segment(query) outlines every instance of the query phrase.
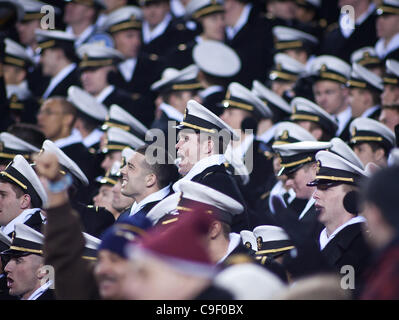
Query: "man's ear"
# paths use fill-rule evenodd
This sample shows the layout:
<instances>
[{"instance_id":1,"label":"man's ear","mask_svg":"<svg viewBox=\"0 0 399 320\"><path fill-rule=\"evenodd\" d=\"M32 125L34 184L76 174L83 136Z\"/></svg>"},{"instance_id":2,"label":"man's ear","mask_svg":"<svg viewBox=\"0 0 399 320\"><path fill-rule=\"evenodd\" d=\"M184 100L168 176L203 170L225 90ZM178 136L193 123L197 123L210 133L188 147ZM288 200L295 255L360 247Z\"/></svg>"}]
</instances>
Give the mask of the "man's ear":
<instances>
[{"instance_id":1,"label":"man's ear","mask_svg":"<svg viewBox=\"0 0 399 320\"><path fill-rule=\"evenodd\" d=\"M213 221L211 225L209 231L209 235L211 239L215 239L222 231L222 226L220 222L218 221Z\"/></svg>"},{"instance_id":2,"label":"man's ear","mask_svg":"<svg viewBox=\"0 0 399 320\"><path fill-rule=\"evenodd\" d=\"M31 206L31 198L29 194L23 194L20 199L20 208L24 210L30 208Z\"/></svg>"},{"instance_id":3,"label":"man's ear","mask_svg":"<svg viewBox=\"0 0 399 320\"><path fill-rule=\"evenodd\" d=\"M204 143L204 149L203 151L207 154L212 154L212 152L214 148L215 144L213 140L209 137L208 136L206 143Z\"/></svg>"},{"instance_id":4,"label":"man's ear","mask_svg":"<svg viewBox=\"0 0 399 320\"><path fill-rule=\"evenodd\" d=\"M157 182L157 178L155 174L154 173L151 173L147 174L145 178L146 180L146 185L147 187L151 187L155 185Z\"/></svg>"},{"instance_id":5,"label":"man's ear","mask_svg":"<svg viewBox=\"0 0 399 320\"><path fill-rule=\"evenodd\" d=\"M40 280L44 278L47 274L48 273L44 267L43 269L44 265L42 263L38 269L37 269L36 273L36 277Z\"/></svg>"},{"instance_id":6,"label":"man's ear","mask_svg":"<svg viewBox=\"0 0 399 320\"><path fill-rule=\"evenodd\" d=\"M69 114L64 114L63 118L62 120L64 124L66 124L67 127L70 128L73 126L74 122L74 118L75 118L72 114L68 113Z\"/></svg>"},{"instance_id":7,"label":"man's ear","mask_svg":"<svg viewBox=\"0 0 399 320\"><path fill-rule=\"evenodd\" d=\"M383 148L378 148L374 153L374 155L375 159L379 162L383 159L385 158L385 152Z\"/></svg>"}]
</instances>

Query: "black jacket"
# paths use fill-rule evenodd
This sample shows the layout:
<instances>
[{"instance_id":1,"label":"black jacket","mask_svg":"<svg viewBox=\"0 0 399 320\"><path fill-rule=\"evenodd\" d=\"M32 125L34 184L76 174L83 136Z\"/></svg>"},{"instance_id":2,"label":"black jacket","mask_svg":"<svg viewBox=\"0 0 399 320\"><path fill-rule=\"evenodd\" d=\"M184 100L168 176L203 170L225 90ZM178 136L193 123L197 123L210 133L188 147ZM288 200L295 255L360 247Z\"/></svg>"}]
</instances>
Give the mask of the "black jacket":
<instances>
[{"instance_id":1,"label":"black jacket","mask_svg":"<svg viewBox=\"0 0 399 320\"><path fill-rule=\"evenodd\" d=\"M351 265L354 269L356 278L361 276L364 271L371 256L371 251L364 238L362 231L362 223L356 223L346 227L336 234L336 235L326 246L321 252L329 264L330 265L335 267L338 273L340 272L342 267L346 265Z\"/></svg>"},{"instance_id":2,"label":"black jacket","mask_svg":"<svg viewBox=\"0 0 399 320\"><path fill-rule=\"evenodd\" d=\"M360 25L356 25L352 34L347 38L344 37L338 24L338 23L328 28L331 29L325 34L323 42L321 46L321 54L333 55L351 64L350 58L351 54L358 49L367 46L374 46L377 40L376 27L377 14L373 13Z\"/></svg>"},{"instance_id":3,"label":"black jacket","mask_svg":"<svg viewBox=\"0 0 399 320\"><path fill-rule=\"evenodd\" d=\"M244 213L237 215L233 218L232 229L233 232L238 232L238 233L242 230L247 229L249 225L249 221L247 211L247 206L244 199L236 180L226 170L224 164L219 165L214 165L207 168L197 175L192 178L191 181L200 183L216 190L223 193L241 203L244 207Z\"/></svg>"}]
</instances>

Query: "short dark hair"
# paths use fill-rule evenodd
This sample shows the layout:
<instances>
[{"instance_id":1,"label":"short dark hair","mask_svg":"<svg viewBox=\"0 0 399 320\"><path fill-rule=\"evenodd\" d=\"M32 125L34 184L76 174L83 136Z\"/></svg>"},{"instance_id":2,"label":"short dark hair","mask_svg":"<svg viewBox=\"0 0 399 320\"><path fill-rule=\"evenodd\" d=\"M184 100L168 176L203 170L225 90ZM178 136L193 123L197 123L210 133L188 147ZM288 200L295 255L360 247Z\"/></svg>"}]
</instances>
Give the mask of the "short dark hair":
<instances>
[{"instance_id":1,"label":"short dark hair","mask_svg":"<svg viewBox=\"0 0 399 320\"><path fill-rule=\"evenodd\" d=\"M0 178L0 183L8 183L11 187L12 189L15 193L16 194L16 198L20 198L21 197L25 194L27 194L22 188L16 185L9 180L5 178L1 177Z\"/></svg>"},{"instance_id":2,"label":"short dark hair","mask_svg":"<svg viewBox=\"0 0 399 320\"><path fill-rule=\"evenodd\" d=\"M172 183L176 182L179 177L178 170L171 156L167 150L155 144L149 144L151 145L146 145L135 150L146 158L144 163L147 168L157 177L157 185L159 189L161 189ZM162 160L154 163L152 161L148 161L147 157L149 154L154 156L158 160Z\"/></svg>"},{"instance_id":3,"label":"short dark hair","mask_svg":"<svg viewBox=\"0 0 399 320\"><path fill-rule=\"evenodd\" d=\"M372 150L374 152L375 152L379 149L383 149L384 150L384 154L385 158L387 158L389 154L389 150L381 144L377 142L373 141L363 141L365 142L360 142L355 144L354 146L365 144L368 144Z\"/></svg>"},{"instance_id":4,"label":"short dark hair","mask_svg":"<svg viewBox=\"0 0 399 320\"><path fill-rule=\"evenodd\" d=\"M376 172L371 178L366 180L364 185L361 189L361 198L363 202L370 203L379 208L385 220L397 230L399 230L399 216L397 210L399 203L398 197L399 183L399 166L393 166L391 167L383 168Z\"/></svg>"},{"instance_id":5,"label":"short dark hair","mask_svg":"<svg viewBox=\"0 0 399 320\"><path fill-rule=\"evenodd\" d=\"M44 134L42 133L37 125L25 123L16 123L7 128L7 132L23 140L40 149L42 145L45 140L46 139Z\"/></svg>"}]
</instances>

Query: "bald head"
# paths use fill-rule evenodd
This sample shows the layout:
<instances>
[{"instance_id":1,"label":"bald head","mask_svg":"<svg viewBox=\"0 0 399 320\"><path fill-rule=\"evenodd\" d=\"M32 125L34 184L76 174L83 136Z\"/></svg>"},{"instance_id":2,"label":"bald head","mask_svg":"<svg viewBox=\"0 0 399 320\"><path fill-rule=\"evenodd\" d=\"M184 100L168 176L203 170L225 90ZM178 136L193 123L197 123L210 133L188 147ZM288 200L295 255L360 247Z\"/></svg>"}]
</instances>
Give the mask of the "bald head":
<instances>
[{"instance_id":1,"label":"bald head","mask_svg":"<svg viewBox=\"0 0 399 320\"><path fill-rule=\"evenodd\" d=\"M52 97L44 101L37 116L38 124L40 129L46 137L48 139L55 141L59 139L64 138L70 135L76 118L76 110L74 106L63 97Z\"/></svg>"}]
</instances>

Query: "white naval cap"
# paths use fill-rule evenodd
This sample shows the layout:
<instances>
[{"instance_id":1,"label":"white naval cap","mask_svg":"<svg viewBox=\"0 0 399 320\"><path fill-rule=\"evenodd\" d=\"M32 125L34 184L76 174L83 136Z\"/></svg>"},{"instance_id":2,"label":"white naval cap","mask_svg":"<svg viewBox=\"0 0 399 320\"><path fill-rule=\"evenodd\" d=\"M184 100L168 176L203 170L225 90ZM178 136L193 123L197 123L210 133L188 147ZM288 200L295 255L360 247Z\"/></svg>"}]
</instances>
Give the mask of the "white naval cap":
<instances>
[{"instance_id":1,"label":"white naval cap","mask_svg":"<svg viewBox=\"0 0 399 320\"><path fill-rule=\"evenodd\" d=\"M379 58L376 52L374 47L372 47L366 46L368 47L363 47L359 49L358 49L351 54L350 60L352 64L357 63L364 67L368 68L371 67L379 65L382 66L382 62Z\"/></svg>"},{"instance_id":2,"label":"white naval cap","mask_svg":"<svg viewBox=\"0 0 399 320\"><path fill-rule=\"evenodd\" d=\"M34 152L39 152L40 150L36 147L25 141L7 132L2 132L0 135L0 158L4 158L12 160L17 154L21 154L25 158L29 158L30 154Z\"/></svg>"},{"instance_id":3,"label":"white naval cap","mask_svg":"<svg viewBox=\"0 0 399 320\"><path fill-rule=\"evenodd\" d=\"M83 232L82 233L85 240L85 244L84 251L82 255L82 258L88 260L95 260L97 256L97 251L101 243L101 240L87 233Z\"/></svg>"},{"instance_id":4,"label":"white naval cap","mask_svg":"<svg viewBox=\"0 0 399 320\"><path fill-rule=\"evenodd\" d=\"M125 147L122 151L122 158L123 164L122 162L121 167L131 159L136 152L136 151L132 149L129 147Z\"/></svg>"},{"instance_id":5,"label":"white naval cap","mask_svg":"<svg viewBox=\"0 0 399 320\"><path fill-rule=\"evenodd\" d=\"M359 158L353 150L341 139L337 137L335 137L329 141L333 144L329 150L329 151L334 153L338 155L357 166L360 168L364 170L365 169L363 164Z\"/></svg>"},{"instance_id":6,"label":"white naval cap","mask_svg":"<svg viewBox=\"0 0 399 320\"><path fill-rule=\"evenodd\" d=\"M318 8L321 6L321 0L296 0L296 4L300 6L302 5L304 6L308 5Z\"/></svg>"},{"instance_id":7,"label":"white naval cap","mask_svg":"<svg viewBox=\"0 0 399 320\"><path fill-rule=\"evenodd\" d=\"M377 12L376 10L377 15L392 14L399 15L399 1L397 0L384 0L382 1L381 1L379 6L377 8Z\"/></svg>"},{"instance_id":8,"label":"white naval cap","mask_svg":"<svg viewBox=\"0 0 399 320\"><path fill-rule=\"evenodd\" d=\"M35 20L40 20L45 14L45 12L41 12L42 7L48 5L47 3L35 0L16 0L15 3L23 8L23 16L22 20L23 22Z\"/></svg>"},{"instance_id":9,"label":"white naval cap","mask_svg":"<svg viewBox=\"0 0 399 320\"><path fill-rule=\"evenodd\" d=\"M122 151L126 147L130 147L133 149L137 149L141 147L145 146L145 142L140 139L131 133L116 127L112 127L106 131L107 139L106 144L102 150L103 153L107 153L113 151Z\"/></svg>"},{"instance_id":10,"label":"white naval cap","mask_svg":"<svg viewBox=\"0 0 399 320\"><path fill-rule=\"evenodd\" d=\"M274 66L269 74L269 79L274 81L275 80L281 80L286 81L293 82L297 81L298 77L306 73L306 69L306 65L305 65L288 55L284 53L278 53L274 55Z\"/></svg>"},{"instance_id":11,"label":"white naval cap","mask_svg":"<svg viewBox=\"0 0 399 320\"><path fill-rule=\"evenodd\" d=\"M275 130L273 146L278 145L297 142L302 141L316 141L316 138L308 131L299 125L295 123L287 121L284 121L277 124Z\"/></svg>"},{"instance_id":12,"label":"white naval cap","mask_svg":"<svg viewBox=\"0 0 399 320\"><path fill-rule=\"evenodd\" d=\"M120 176L121 162L119 161L114 161L111 167L106 173L104 176L98 176L95 180L99 183L103 185L108 185L112 186L116 185Z\"/></svg>"},{"instance_id":13,"label":"white naval cap","mask_svg":"<svg viewBox=\"0 0 399 320\"><path fill-rule=\"evenodd\" d=\"M151 90L156 91L171 91L194 90L201 89L202 87L197 78L199 67L193 64L188 66L181 70L176 69L172 68L166 68L162 74L161 79L152 84Z\"/></svg>"},{"instance_id":14,"label":"white naval cap","mask_svg":"<svg viewBox=\"0 0 399 320\"><path fill-rule=\"evenodd\" d=\"M252 231L246 230L242 230L240 233L241 239L243 244L249 249L256 251L258 250L257 245L256 237L254 235Z\"/></svg>"},{"instance_id":15,"label":"white naval cap","mask_svg":"<svg viewBox=\"0 0 399 320\"><path fill-rule=\"evenodd\" d=\"M264 101L271 110L273 114L273 116L277 113L282 113L282 117L285 117L292 113L289 103L279 95L274 92L257 80L254 80L252 84L252 92L256 94L262 101Z\"/></svg>"},{"instance_id":16,"label":"white naval cap","mask_svg":"<svg viewBox=\"0 0 399 320\"><path fill-rule=\"evenodd\" d=\"M219 117L210 111L205 107L194 100L189 100L186 106L184 118L176 128L181 129L190 129L202 132L214 134L220 133L221 130L222 133L226 132L235 140L239 140L239 136L235 133L233 129Z\"/></svg>"},{"instance_id":17,"label":"white naval cap","mask_svg":"<svg viewBox=\"0 0 399 320\"><path fill-rule=\"evenodd\" d=\"M386 72L383 78L383 83L385 84L389 84L398 85L399 83L399 61L392 59L387 59L386 62L385 66Z\"/></svg>"},{"instance_id":18,"label":"white naval cap","mask_svg":"<svg viewBox=\"0 0 399 320\"><path fill-rule=\"evenodd\" d=\"M290 119L293 121L309 121L314 122L321 126L325 132L332 136L334 136L338 128L338 125L336 121L333 116L332 116L322 108L313 102L305 98L301 97L296 97L291 101L292 113Z\"/></svg>"},{"instance_id":19,"label":"white naval cap","mask_svg":"<svg viewBox=\"0 0 399 320\"><path fill-rule=\"evenodd\" d=\"M103 130L107 130L110 128L115 127L129 132L141 139L144 140L147 134L152 137L152 135L148 128L145 126L130 113L118 105L112 104L109 110L108 114L104 123L101 128Z\"/></svg>"},{"instance_id":20,"label":"white naval cap","mask_svg":"<svg viewBox=\"0 0 399 320\"><path fill-rule=\"evenodd\" d=\"M302 141L293 143L278 145L273 145L273 149L280 155L281 159L281 169L277 176L284 174L290 174L294 172L300 168L305 164L315 161L315 156L318 151L323 150L327 150L332 146L331 142L311 141Z\"/></svg>"},{"instance_id":21,"label":"white naval cap","mask_svg":"<svg viewBox=\"0 0 399 320\"><path fill-rule=\"evenodd\" d=\"M35 29L35 35L38 42L39 47L43 50L48 48L52 48L60 46L63 47L67 47L74 48L74 44L76 37L72 34L59 30L51 30Z\"/></svg>"},{"instance_id":22,"label":"white naval cap","mask_svg":"<svg viewBox=\"0 0 399 320\"><path fill-rule=\"evenodd\" d=\"M31 58L27 53L24 47L18 43L11 39L7 38L5 39L4 40L5 46L5 50L4 55L2 58L2 63L5 64L16 66L22 68L27 68L35 63L33 61Z\"/></svg>"},{"instance_id":23,"label":"white naval cap","mask_svg":"<svg viewBox=\"0 0 399 320\"><path fill-rule=\"evenodd\" d=\"M273 116L272 112L266 104L254 93L242 85L236 82L232 82L228 87L225 98L222 103L225 108L236 108L245 110L250 112L254 114L255 116L263 118L269 118Z\"/></svg>"},{"instance_id":24,"label":"white naval cap","mask_svg":"<svg viewBox=\"0 0 399 320\"><path fill-rule=\"evenodd\" d=\"M374 142L382 146L387 151L391 150L395 145L395 133L388 127L382 123L376 120L368 118L356 118L351 122L350 127L350 139L349 144L353 145L365 142Z\"/></svg>"},{"instance_id":25,"label":"white naval cap","mask_svg":"<svg viewBox=\"0 0 399 320\"><path fill-rule=\"evenodd\" d=\"M316 160L318 164L318 167L315 179L307 184L309 186L316 186L321 184L342 183L357 185L362 179L366 178L370 175L367 171L360 168L347 160L336 154L328 151L319 151L316 155Z\"/></svg>"},{"instance_id":26,"label":"white naval cap","mask_svg":"<svg viewBox=\"0 0 399 320\"><path fill-rule=\"evenodd\" d=\"M81 88L74 86L69 86L67 100L73 104L78 110L91 118L101 122L105 121L108 111L107 107L101 103L96 100L95 97L90 94Z\"/></svg>"},{"instance_id":27,"label":"white naval cap","mask_svg":"<svg viewBox=\"0 0 399 320\"><path fill-rule=\"evenodd\" d=\"M235 300L267 300L272 299L287 287L276 275L258 264L246 262L248 263L239 263L226 268L216 275L213 282L219 287L224 288L233 294Z\"/></svg>"},{"instance_id":28,"label":"white naval cap","mask_svg":"<svg viewBox=\"0 0 399 320\"><path fill-rule=\"evenodd\" d=\"M178 214L177 207L180 200L181 192L177 192L166 197L156 204L148 213L146 217L151 220L153 226L160 224L165 225L174 222L178 220Z\"/></svg>"},{"instance_id":29,"label":"white naval cap","mask_svg":"<svg viewBox=\"0 0 399 320\"><path fill-rule=\"evenodd\" d=\"M23 189L25 194L26 193L30 195L33 207L39 208L43 206L47 203L47 194L39 178L31 166L22 155L16 155L14 158L3 171L0 172L0 176L5 179L11 183L16 185Z\"/></svg>"},{"instance_id":30,"label":"white naval cap","mask_svg":"<svg viewBox=\"0 0 399 320\"><path fill-rule=\"evenodd\" d=\"M15 226L12 242L8 250L3 251L1 254L15 256L32 254L43 255L43 251L44 235L41 233L26 225L18 222Z\"/></svg>"},{"instance_id":31,"label":"white naval cap","mask_svg":"<svg viewBox=\"0 0 399 320\"><path fill-rule=\"evenodd\" d=\"M335 81L341 83L345 85L350 76L351 70L350 65L341 59L334 56L328 55L322 55L313 59L310 63L310 75L315 76L319 80L328 80Z\"/></svg>"},{"instance_id":32,"label":"white naval cap","mask_svg":"<svg viewBox=\"0 0 399 320\"><path fill-rule=\"evenodd\" d=\"M46 152L55 154L58 158L59 164L67 170L83 184L87 186L89 183L88 179L86 176L76 163L70 158L58 147L50 140L46 140L43 142L42 149L45 153Z\"/></svg>"},{"instance_id":33,"label":"white naval cap","mask_svg":"<svg viewBox=\"0 0 399 320\"><path fill-rule=\"evenodd\" d=\"M357 63L353 63L352 68L351 77L347 83L348 87L353 88L369 89L376 90L379 92L383 91L384 87L383 86L382 78L378 76L378 75Z\"/></svg>"},{"instance_id":34,"label":"white naval cap","mask_svg":"<svg viewBox=\"0 0 399 320\"><path fill-rule=\"evenodd\" d=\"M261 251L262 254L275 253L284 251L292 249L293 245L288 235L283 228L277 226L269 225L261 225L253 228L253 233L256 239L258 252Z\"/></svg>"},{"instance_id":35,"label":"white naval cap","mask_svg":"<svg viewBox=\"0 0 399 320\"><path fill-rule=\"evenodd\" d=\"M223 77L227 78L236 75L240 71L241 67L241 61L239 57L235 51L231 48L223 43L219 41L209 40L202 41L193 48L193 59L195 63L199 68L202 71L213 76L219 77Z\"/></svg>"},{"instance_id":36,"label":"white naval cap","mask_svg":"<svg viewBox=\"0 0 399 320\"><path fill-rule=\"evenodd\" d=\"M318 39L314 36L308 33L299 30L294 28L283 26L275 26L272 30L273 35L275 39L275 49L279 51L288 49L303 48L307 47L311 48L315 46L319 43Z\"/></svg>"},{"instance_id":37,"label":"white naval cap","mask_svg":"<svg viewBox=\"0 0 399 320\"><path fill-rule=\"evenodd\" d=\"M112 34L120 31L132 29L136 29L141 30L143 17L142 11L139 7L135 6L124 6L117 9L108 14L101 26L101 29Z\"/></svg>"},{"instance_id":38,"label":"white naval cap","mask_svg":"<svg viewBox=\"0 0 399 320\"><path fill-rule=\"evenodd\" d=\"M182 180L177 182L181 193L181 197L177 209L181 212L192 211L194 208L199 207L208 213L213 215L218 220L231 224L233 217L244 212L244 207L239 202L227 195L219 191L199 183L187 180Z\"/></svg>"},{"instance_id":39,"label":"white naval cap","mask_svg":"<svg viewBox=\"0 0 399 320\"><path fill-rule=\"evenodd\" d=\"M100 42L93 42L84 44L78 47L76 51L78 56L81 60L79 64L79 68L98 68L106 66L110 66L120 62L125 59L124 55L119 51L113 48L107 46Z\"/></svg>"},{"instance_id":40,"label":"white naval cap","mask_svg":"<svg viewBox=\"0 0 399 320\"><path fill-rule=\"evenodd\" d=\"M0 253L5 250L9 248L12 242L12 239L2 231L0 229Z\"/></svg>"},{"instance_id":41,"label":"white naval cap","mask_svg":"<svg viewBox=\"0 0 399 320\"><path fill-rule=\"evenodd\" d=\"M216 13L219 13L224 12L223 0L191 0L186 6L185 10L186 12L186 17L190 17L196 19L198 19L204 16Z\"/></svg>"}]
</instances>

